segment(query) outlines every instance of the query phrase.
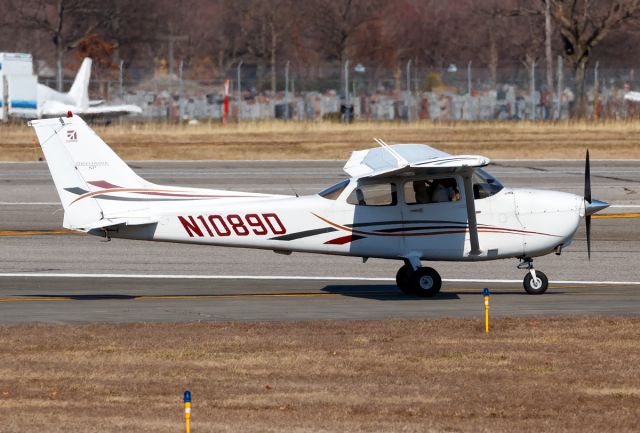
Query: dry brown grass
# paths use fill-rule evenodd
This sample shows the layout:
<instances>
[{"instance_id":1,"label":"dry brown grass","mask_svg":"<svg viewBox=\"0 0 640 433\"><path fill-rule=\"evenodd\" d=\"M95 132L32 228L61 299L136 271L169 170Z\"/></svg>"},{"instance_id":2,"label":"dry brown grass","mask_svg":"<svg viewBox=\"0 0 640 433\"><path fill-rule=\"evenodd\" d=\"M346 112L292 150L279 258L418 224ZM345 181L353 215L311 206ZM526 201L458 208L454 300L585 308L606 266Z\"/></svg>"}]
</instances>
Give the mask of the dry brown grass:
<instances>
[{"instance_id":1,"label":"dry brown grass","mask_svg":"<svg viewBox=\"0 0 640 433\"><path fill-rule=\"evenodd\" d=\"M491 335L484 335L480 321L460 320L349 322L163 324L58 326L54 325L0 326L0 432L121 432L182 432L181 395L186 387L193 392L193 432L424 432L435 431L512 432L517 431L632 432L640 426L640 318L603 318L531 319L496 319Z\"/></svg>"},{"instance_id":2,"label":"dry brown grass","mask_svg":"<svg viewBox=\"0 0 640 433\"><path fill-rule=\"evenodd\" d=\"M223 126L217 123L203 123L194 126L157 123L131 124L96 127L97 132L126 160L158 159L347 159L352 150L374 146L373 137L379 137L389 142L410 142L430 144L451 153L478 153L494 158L584 158L584 148L589 147L594 158L609 159L640 158L640 123L632 121L538 123L530 122L443 123L419 122L408 124L396 122L360 122L352 125L324 122L288 122L267 121L258 123L248 122ZM31 129L23 125L0 125L0 160L34 160L42 156Z\"/></svg>"}]
</instances>

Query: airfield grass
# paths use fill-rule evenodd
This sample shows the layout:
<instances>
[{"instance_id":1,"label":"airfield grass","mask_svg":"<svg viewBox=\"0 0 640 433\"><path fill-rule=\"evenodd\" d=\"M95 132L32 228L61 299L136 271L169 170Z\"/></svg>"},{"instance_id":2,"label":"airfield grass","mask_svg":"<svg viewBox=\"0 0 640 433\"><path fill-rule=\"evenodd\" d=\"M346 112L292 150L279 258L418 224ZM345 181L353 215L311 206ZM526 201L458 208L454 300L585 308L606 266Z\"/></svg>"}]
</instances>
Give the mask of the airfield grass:
<instances>
[{"instance_id":1,"label":"airfield grass","mask_svg":"<svg viewBox=\"0 0 640 433\"><path fill-rule=\"evenodd\" d=\"M298 159L347 159L351 151L376 146L372 138L379 137L390 143L399 142L426 143L453 154L481 154L497 159L524 158L532 159L557 158L583 159L585 147L590 149L593 159L619 159L640 158L640 120L620 120L599 122L579 121L547 122L467 122L444 123L424 121L410 123L361 121L350 125L325 121L311 122L293 122L271 121L232 123L225 126L215 122L203 122L196 125L184 125L164 123L128 123L94 127L96 131L124 160L145 160L158 159L169 160ZM42 156L33 131L24 124L0 125L0 161L23 161L36 160Z\"/></svg>"},{"instance_id":2,"label":"airfield grass","mask_svg":"<svg viewBox=\"0 0 640 433\"><path fill-rule=\"evenodd\" d=\"M502 318L494 321L491 334L485 336L481 320L343 321L105 325L25 325L0 327L0 432L183 432L181 393L188 388L193 392L192 432L517 432L636 432L640 423L640 318L595 318Z\"/></svg>"}]
</instances>

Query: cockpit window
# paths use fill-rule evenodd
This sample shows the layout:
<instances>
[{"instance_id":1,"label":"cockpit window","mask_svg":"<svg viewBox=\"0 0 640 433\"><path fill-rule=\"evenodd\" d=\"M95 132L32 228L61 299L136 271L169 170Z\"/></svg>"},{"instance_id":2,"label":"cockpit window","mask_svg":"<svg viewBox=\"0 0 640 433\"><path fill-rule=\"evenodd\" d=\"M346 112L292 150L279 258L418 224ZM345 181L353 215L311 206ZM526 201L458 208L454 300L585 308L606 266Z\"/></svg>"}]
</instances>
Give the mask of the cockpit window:
<instances>
[{"instance_id":1,"label":"cockpit window","mask_svg":"<svg viewBox=\"0 0 640 433\"><path fill-rule=\"evenodd\" d=\"M321 196L327 199L332 200L336 200L344 190L349 183L349 178L344 180L326 188L318 193Z\"/></svg>"},{"instance_id":2,"label":"cockpit window","mask_svg":"<svg viewBox=\"0 0 640 433\"><path fill-rule=\"evenodd\" d=\"M404 184L404 191L405 203L409 205L434 203L449 202L455 202L460 200L460 193L457 182L455 178L438 178L434 179L425 179L409 181Z\"/></svg>"},{"instance_id":3,"label":"cockpit window","mask_svg":"<svg viewBox=\"0 0 640 433\"><path fill-rule=\"evenodd\" d=\"M347 199L347 203L354 205L365 206L392 206L397 204L397 194L396 185L393 183L378 183L376 184L368 184L360 185L352 191Z\"/></svg>"},{"instance_id":4,"label":"cockpit window","mask_svg":"<svg viewBox=\"0 0 640 433\"><path fill-rule=\"evenodd\" d=\"M474 199L483 199L494 195L504 188L503 186L497 179L487 172L481 169L477 169L474 173L473 178L473 185Z\"/></svg>"}]
</instances>

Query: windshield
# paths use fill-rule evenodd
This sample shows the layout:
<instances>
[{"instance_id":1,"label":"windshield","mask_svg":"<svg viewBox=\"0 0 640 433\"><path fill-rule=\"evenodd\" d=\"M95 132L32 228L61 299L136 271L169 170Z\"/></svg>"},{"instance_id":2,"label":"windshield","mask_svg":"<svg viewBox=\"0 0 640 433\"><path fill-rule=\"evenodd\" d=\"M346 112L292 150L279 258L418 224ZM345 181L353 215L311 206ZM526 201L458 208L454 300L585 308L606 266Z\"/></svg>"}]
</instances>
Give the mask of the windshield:
<instances>
[{"instance_id":1,"label":"windshield","mask_svg":"<svg viewBox=\"0 0 640 433\"><path fill-rule=\"evenodd\" d=\"M503 189L503 185L494 177L483 169L478 169L474 171L473 179L473 183L474 199L481 199L489 197L496 194Z\"/></svg>"},{"instance_id":2,"label":"windshield","mask_svg":"<svg viewBox=\"0 0 640 433\"><path fill-rule=\"evenodd\" d=\"M330 200L336 200L349 183L349 178L339 182L333 185L326 188L318 193L320 196Z\"/></svg>"}]
</instances>

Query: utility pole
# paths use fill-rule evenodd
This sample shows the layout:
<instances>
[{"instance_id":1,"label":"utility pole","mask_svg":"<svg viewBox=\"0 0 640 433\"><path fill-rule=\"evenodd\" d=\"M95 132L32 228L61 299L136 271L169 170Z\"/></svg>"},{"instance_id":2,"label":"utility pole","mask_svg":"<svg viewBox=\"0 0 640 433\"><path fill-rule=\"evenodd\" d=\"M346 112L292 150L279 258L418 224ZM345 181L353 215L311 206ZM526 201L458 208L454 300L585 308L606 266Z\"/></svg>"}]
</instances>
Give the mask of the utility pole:
<instances>
[{"instance_id":1,"label":"utility pole","mask_svg":"<svg viewBox=\"0 0 640 433\"><path fill-rule=\"evenodd\" d=\"M562 117L562 107L563 81L563 58L559 55L557 59L557 120L560 120Z\"/></svg>"},{"instance_id":2,"label":"utility pole","mask_svg":"<svg viewBox=\"0 0 640 433\"><path fill-rule=\"evenodd\" d=\"M343 120L346 124L351 122L352 110L350 102L349 81L349 60L345 60L343 73L344 77L344 86L345 102L344 107Z\"/></svg>"},{"instance_id":3,"label":"utility pole","mask_svg":"<svg viewBox=\"0 0 640 433\"><path fill-rule=\"evenodd\" d=\"M406 87L406 101L407 117L407 121L410 122L411 120L411 111L410 107L411 103L411 66L413 60L409 59L406 65L406 83L407 81Z\"/></svg>"},{"instance_id":4,"label":"utility pole","mask_svg":"<svg viewBox=\"0 0 640 433\"><path fill-rule=\"evenodd\" d=\"M536 119L536 115L535 110L536 110L535 97L535 73L536 61L532 60L531 64L530 77L530 91L531 113L531 119L534 120Z\"/></svg>"},{"instance_id":5,"label":"utility pole","mask_svg":"<svg viewBox=\"0 0 640 433\"><path fill-rule=\"evenodd\" d=\"M120 59L119 68L119 97L122 99L124 96L123 80L124 68L124 61Z\"/></svg>"},{"instance_id":6,"label":"utility pole","mask_svg":"<svg viewBox=\"0 0 640 433\"><path fill-rule=\"evenodd\" d=\"M551 21L550 4L550 0L545 0L545 43L546 65L547 84L549 92L552 94L554 93L553 76L552 53L551 43L552 33Z\"/></svg>"},{"instance_id":7,"label":"utility pole","mask_svg":"<svg viewBox=\"0 0 640 433\"><path fill-rule=\"evenodd\" d=\"M344 64L344 83L345 101L345 105L349 106L350 104L349 83L349 60L346 60Z\"/></svg>"},{"instance_id":8,"label":"utility pole","mask_svg":"<svg viewBox=\"0 0 640 433\"><path fill-rule=\"evenodd\" d=\"M593 118L597 120L599 118L598 114L600 102L599 82L598 78L599 60L598 62L597 60L594 69L594 107Z\"/></svg>"},{"instance_id":9,"label":"utility pole","mask_svg":"<svg viewBox=\"0 0 640 433\"><path fill-rule=\"evenodd\" d=\"M184 94L183 75L183 62L181 59L179 66L179 118L180 123L184 117L184 106L183 101L184 97L183 92Z\"/></svg>"},{"instance_id":10,"label":"utility pole","mask_svg":"<svg viewBox=\"0 0 640 433\"><path fill-rule=\"evenodd\" d=\"M288 61L287 60L285 67L285 121L288 120L289 116L289 66L290 62Z\"/></svg>"}]
</instances>

